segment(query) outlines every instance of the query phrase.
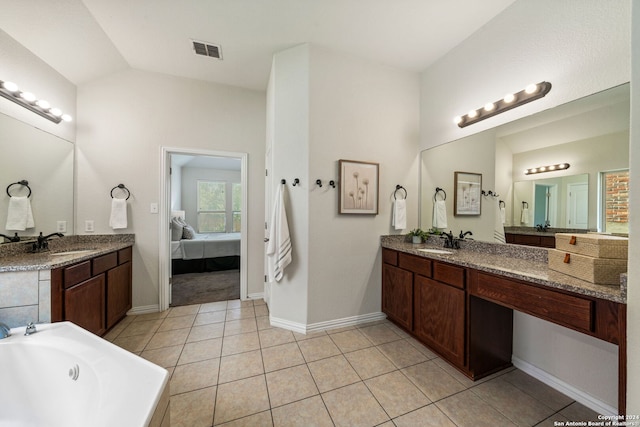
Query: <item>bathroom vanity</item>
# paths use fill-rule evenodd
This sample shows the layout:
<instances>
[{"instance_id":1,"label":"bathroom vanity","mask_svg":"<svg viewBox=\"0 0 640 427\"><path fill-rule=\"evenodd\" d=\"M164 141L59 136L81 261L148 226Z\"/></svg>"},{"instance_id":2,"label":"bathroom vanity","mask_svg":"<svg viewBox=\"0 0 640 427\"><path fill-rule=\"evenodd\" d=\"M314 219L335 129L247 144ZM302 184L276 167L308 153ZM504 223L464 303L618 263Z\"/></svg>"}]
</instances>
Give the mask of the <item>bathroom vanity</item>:
<instances>
[{"instance_id":1,"label":"bathroom vanity","mask_svg":"<svg viewBox=\"0 0 640 427\"><path fill-rule=\"evenodd\" d=\"M619 346L618 410L620 414L625 414L626 398L626 280L622 280L620 286L595 285L547 269L546 249L476 242L469 242L461 249L442 253L424 252L430 248L443 249L435 241L417 245L403 241L405 236L383 236L382 241L382 311L394 322L437 353L471 379L476 380L511 365L513 334L513 309L600 339Z\"/></svg>"},{"instance_id":2,"label":"bathroom vanity","mask_svg":"<svg viewBox=\"0 0 640 427\"><path fill-rule=\"evenodd\" d=\"M134 243L134 235L72 236L50 240L48 251L37 253L24 252L23 243L16 247L22 251L3 255L0 265L0 319L14 327L21 326L29 322L54 322L68 320L98 335L103 335L121 319L132 306L132 247Z\"/></svg>"}]
</instances>

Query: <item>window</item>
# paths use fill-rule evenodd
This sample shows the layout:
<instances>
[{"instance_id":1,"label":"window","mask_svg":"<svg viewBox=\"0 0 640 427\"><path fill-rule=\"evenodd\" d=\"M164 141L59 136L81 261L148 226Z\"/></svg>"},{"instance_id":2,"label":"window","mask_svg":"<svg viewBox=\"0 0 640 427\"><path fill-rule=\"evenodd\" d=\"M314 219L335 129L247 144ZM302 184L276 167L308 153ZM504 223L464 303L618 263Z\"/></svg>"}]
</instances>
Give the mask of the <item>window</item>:
<instances>
[{"instance_id":1,"label":"window","mask_svg":"<svg viewBox=\"0 0 640 427\"><path fill-rule=\"evenodd\" d=\"M600 187L602 192L601 201L602 199L600 221L600 228L602 232L613 233L628 234L629 181L629 170L623 170L604 172L600 172Z\"/></svg>"},{"instance_id":2,"label":"window","mask_svg":"<svg viewBox=\"0 0 640 427\"><path fill-rule=\"evenodd\" d=\"M199 233L210 233L241 232L241 225L242 187L241 183L234 183L222 181L211 181L197 180L197 225Z\"/></svg>"}]
</instances>

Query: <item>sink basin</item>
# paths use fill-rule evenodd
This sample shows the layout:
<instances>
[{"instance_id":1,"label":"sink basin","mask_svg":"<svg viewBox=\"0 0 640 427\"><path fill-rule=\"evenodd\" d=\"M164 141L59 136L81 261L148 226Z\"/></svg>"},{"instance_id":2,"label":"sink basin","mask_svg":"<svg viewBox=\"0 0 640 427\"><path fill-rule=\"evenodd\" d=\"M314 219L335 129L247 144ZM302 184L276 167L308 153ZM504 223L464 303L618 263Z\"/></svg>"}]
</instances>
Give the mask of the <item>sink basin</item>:
<instances>
[{"instance_id":1,"label":"sink basin","mask_svg":"<svg viewBox=\"0 0 640 427\"><path fill-rule=\"evenodd\" d=\"M453 252L451 251L444 250L438 249L434 249L426 248L424 249L418 249L419 251L427 253L440 254L453 254Z\"/></svg>"},{"instance_id":2,"label":"sink basin","mask_svg":"<svg viewBox=\"0 0 640 427\"><path fill-rule=\"evenodd\" d=\"M59 256L76 255L80 255L93 252L97 249L80 249L78 250L74 250L62 251L50 254L52 256Z\"/></svg>"}]
</instances>

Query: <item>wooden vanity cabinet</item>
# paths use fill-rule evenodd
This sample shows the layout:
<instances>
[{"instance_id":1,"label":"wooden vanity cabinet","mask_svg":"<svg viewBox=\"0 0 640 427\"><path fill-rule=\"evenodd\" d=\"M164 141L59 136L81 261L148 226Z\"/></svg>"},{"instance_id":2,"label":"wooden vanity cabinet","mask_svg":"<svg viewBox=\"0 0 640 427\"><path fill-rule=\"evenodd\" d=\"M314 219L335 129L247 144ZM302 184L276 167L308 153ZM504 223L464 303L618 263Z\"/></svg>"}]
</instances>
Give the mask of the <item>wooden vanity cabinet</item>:
<instances>
[{"instance_id":1,"label":"wooden vanity cabinet","mask_svg":"<svg viewBox=\"0 0 640 427\"><path fill-rule=\"evenodd\" d=\"M555 236L535 235L527 234L505 233L505 239L506 243L517 244L531 246L551 248L555 247Z\"/></svg>"},{"instance_id":2,"label":"wooden vanity cabinet","mask_svg":"<svg viewBox=\"0 0 640 427\"><path fill-rule=\"evenodd\" d=\"M132 304L131 290L132 284L132 248L128 247L75 264L52 270L51 283L52 288L51 309L52 321L61 321L68 320L98 335L102 335L126 315Z\"/></svg>"}]
</instances>

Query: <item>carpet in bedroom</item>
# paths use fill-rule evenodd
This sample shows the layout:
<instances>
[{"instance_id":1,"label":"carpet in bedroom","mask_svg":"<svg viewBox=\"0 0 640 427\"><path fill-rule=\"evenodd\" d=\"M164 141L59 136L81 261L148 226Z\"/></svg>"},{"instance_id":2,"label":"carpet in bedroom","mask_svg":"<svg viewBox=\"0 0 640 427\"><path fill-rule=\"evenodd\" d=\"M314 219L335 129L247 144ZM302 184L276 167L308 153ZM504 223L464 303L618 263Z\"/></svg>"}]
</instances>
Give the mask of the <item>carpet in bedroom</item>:
<instances>
[{"instance_id":1,"label":"carpet in bedroom","mask_svg":"<svg viewBox=\"0 0 640 427\"><path fill-rule=\"evenodd\" d=\"M203 273L191 273L175 275L172 278L172 299L171 306L178 306L211 302L232 300L240 298L240 274L239 270L228 270L224 271L219 271Z\"/></svg>"}]
</instances>

